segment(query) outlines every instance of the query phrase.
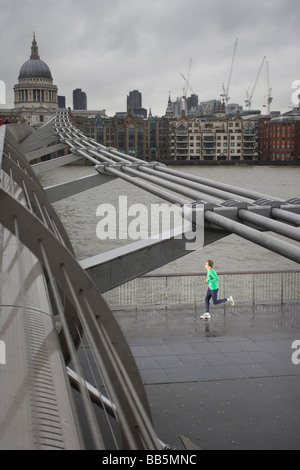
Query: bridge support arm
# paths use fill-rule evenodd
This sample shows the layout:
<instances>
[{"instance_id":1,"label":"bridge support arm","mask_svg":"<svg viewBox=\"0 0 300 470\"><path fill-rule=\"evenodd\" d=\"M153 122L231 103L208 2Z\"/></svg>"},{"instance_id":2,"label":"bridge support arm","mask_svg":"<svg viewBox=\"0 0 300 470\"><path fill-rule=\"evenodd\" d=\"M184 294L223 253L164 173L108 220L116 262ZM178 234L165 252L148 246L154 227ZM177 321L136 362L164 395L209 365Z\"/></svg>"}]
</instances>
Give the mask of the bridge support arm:
<instances>
[{"instance_id":1,"label":"bridge support arm","mask_svg":"<svg viewBox=\"0 0 300 470\"><path fill-rule=\"evenodd\" d=\"M32 169L33 169L36 175L38 175L53 169L72 163L80 158L79 156L71 154L60 157L43 162L35 164L32 165Z\"/></svg>"},{"instance_id":2,"label":"bridge support arm","mask_svg":"<svg viewBox=\"0 0 300 470\"><path fill-rule=\"evenodd\" d=\"M138 241L117 249L80 261L80 265L89 275L102 294L129 281L137 277L150 272L179 258L192 253L186 247L187 241L180 230L158 240L152 239ZM227 231L206 228L204 232L203 247L228 235ZM176 238L176 234L182 237Z\"/></svg>"},{"instance_id":3,"label":"bridge support arm","mask_svg":"<svg viewBox=\"0 0 300 470\"><path fill-rule=\"evenodd\" d=\"M68 182L57 185L47 187L45 190L46 195L51 203L57 202L63 199L67 198L103 184L112 181L114 177L107 175L102 175L97 173L97 174L81 178Z\"/></svg>"}]
</instances>

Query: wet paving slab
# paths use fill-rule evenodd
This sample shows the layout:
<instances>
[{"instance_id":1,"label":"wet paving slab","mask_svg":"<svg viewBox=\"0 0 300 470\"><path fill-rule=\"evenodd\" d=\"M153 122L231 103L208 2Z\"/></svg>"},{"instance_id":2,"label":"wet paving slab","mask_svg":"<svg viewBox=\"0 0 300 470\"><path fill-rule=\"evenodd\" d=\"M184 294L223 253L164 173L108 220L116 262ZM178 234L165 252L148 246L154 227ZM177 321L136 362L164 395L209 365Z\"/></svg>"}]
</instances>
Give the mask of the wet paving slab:
<instances>
[{"instance_id":1,"label":"wet paving slab","mask_svg":"<svg viewBox=\"0 0 300 470\"><path fill-rule=\"evenodd\" d=\"M203 310L181 305L176 308L166 309L159 306L149 308L112 310L128 342L140 372L149 401L155 430L160 440L175 450L182 450L182 436L201 450L300 450L300 305L294 303L287 305L241 305L228 308L213 308L210 321L199 320Z\"/></svg>"},{"instance_id":2,"label":"wet paving slab","mask_svg":"<svg viewBox=\"0 0 300 470\"><path fill-rule=\"evenodd\" d=\"M169 309L157 308L114 312L129 343L143 379L150 404L155 428L160 439L175 449L182 449L182 436L186 437L202 450L300 450L300 444L300 318L300 304L284 305L266 305L254 306L244 305L225 309L215 308L209 321L202 321L198 318L203 312L196 308L184 307Z\"/></svg>"},{"instance_id":3,"label":"wet paving slab","mask_svg":"<svg viewBox=\"0 0 300 470\"><path fill-rule=\"evenodd\" d=\"M145 309L130 311L115 311L114 313L128 341L145 384L199 381L259 377L300 375L300 368L292 360L294 354L293 343L300 339L300 307L296 304L281 306L270 305L233 307L229 309L215 309L210 320L200 320L201 311L192 308L168 309Z\"/></svg>"}]
</instances>

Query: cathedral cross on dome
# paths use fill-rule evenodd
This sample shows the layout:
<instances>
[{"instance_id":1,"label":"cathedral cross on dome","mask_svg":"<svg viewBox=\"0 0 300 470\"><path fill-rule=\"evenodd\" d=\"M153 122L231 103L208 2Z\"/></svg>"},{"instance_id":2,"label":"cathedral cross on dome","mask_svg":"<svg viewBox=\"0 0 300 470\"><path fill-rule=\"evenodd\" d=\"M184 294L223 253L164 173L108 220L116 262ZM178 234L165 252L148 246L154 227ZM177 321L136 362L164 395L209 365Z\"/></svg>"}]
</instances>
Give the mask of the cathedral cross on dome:
<instances>
[{"instance_id":1,"label":"cathedral cross on dome","mask_svg":"<svg viewBox=\"0 0 300 470\"><path fill-rule=\"evenodd\" d=\"M38 48L35 36L35 32L33 32L33 39L31 49L31 54L30 59L39 60L40 58L38 52Z\"/></svg>"}]
</instances>

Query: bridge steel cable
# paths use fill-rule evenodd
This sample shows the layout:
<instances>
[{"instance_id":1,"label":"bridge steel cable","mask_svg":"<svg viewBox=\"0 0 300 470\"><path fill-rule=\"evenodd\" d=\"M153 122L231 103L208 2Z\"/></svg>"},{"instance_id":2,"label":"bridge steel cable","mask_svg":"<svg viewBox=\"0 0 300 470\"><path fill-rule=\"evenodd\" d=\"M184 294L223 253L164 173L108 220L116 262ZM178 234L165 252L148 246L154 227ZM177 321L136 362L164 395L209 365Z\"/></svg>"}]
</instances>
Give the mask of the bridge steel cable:
<instances>
[{"instance_id":1,"label":"bridge steel cable","mask_svg":"<svg viewBox=\"0 0 300 470\"><path fill-rule=\"evenodd\" d=\"M180 183L190 187L200 189L206 193L222 198L229 199L233 198L239 201L251 202L260 205L271 204L271 214L273 218L282 220L295 225L300 225L300 217L297 213L291 212L295 203L296 209L299 213L299 208L300 200L292 201L287 201L288 204L284 204L284 202L276 198L277 208L274 204L274 199L264 193L223 183L194 175L185 173L184 175L179 171L165 167L165 165L151 162L147 165L139 159L122 153L112 148L108 148L96 142L92 139L88 139L81 133L75 131L74 135L81 137L81 149L84 142L89 153L99 158L100 153L102 161L112 163L137 163L139 171L155 174L157 176L162 176L158 173L164 174L169 180L171 175L176 178L180 178ZM278 208L282 202L282 208ZM196 183L191 185L188 182ZM67 118L65 122L69 122Z\"/></svg>"},{"instance_id":2,"label":"bridge steel cable","mask_svg":"<svg viewBox=\"0 0 300 470\"><path fill-rule=\"evenodd\" d=\"M40 262L51 285L51 295L54 299L53 307L58 311L66 347L78 377L84 377L78 359L70 319L66 314L61 295L62 291L73 308L73 326L88 342L93 352L96 365L101 378L101 382L108 392L109 399L114 405L116 412L122 445L123 449L140 449L157 450L162 449L162 444L158 439L152 425L150 409L138 369L126 340L117 323L99 291L75 258L65 233L53 209L45 197L34 174L24 159L21 151L3 125L0 131L0 228L4 227L13 236ZM90 426L93 444L96 449L103 449L105 444L91 405L90 396L83 382L79 380L79 386ZM17 445L8 425L4 433L11 448ZM10 368L6 383L15 379L16 370ZM62 419L66 422L76 422L74 429L78 427L79 421L75 416ZM2 431L4 425L1 420L5 410L0 405L0 422ZM22 320L26 323L28 307L25 302L22 308L26 314ZM45 401L54 401L56 389L52 389L52 399L45 397ZM38 329L40 320L37 312L34 328ZM39 376L39 369L32 372L31 380L35 381L35 375ZM6 328L1 329L1 315L0 326L1 337L5 337ZM54 336L48 347L54 351ZM35 411L37 405L34 396L31 400ZM40 367L43 367L43 357L38 356ZM3 432L0 432L0 448L3 442ZM82 435L76 445L83 446ZM19 423L20 430L23 424L31 432L27 423ZM4 255L4 247L0 246L0 255ZM57 409L64 408L64 404L59 402ZM41 313L41 318L51 318L52 312L47 317ZM8 317L8 324L13 322L13 317ZM47 443L50 447L52 442L49 436ZM29 361L27 367L32 367ZM6 381L1 380L1 386ZM34 389L34 383L29 385ZM16 425L12 419L12 426Z\"/></svg>"},{"instance_id":3,"label":"bridge steel cable","mask_svg":"<svg viewBox=\"0 0 300 470\"><path fill-rule=\"evenodd\" d=\"M205 206L205 219L209 224L214 220L213 225L227 230L231 227L232 232L285 256L294 261L299 262L298 248L261 232L265 230L277 233L295 241L299 241L299 229L290 225L298 226L300 222L300 200L292 201L283 201L279 199L274 199L263 193L222 183L170 169L159 163L155 162L146 163L136 158L122 153L112 148L107 148L92 139L88 139L72 126L72 132L68 134L71 151L80 154L94 163L97 171L121 178L173 203L184 205L196 200ZM68 131L70 124L67 114L63 112L63 121L59 117L61 137L65 135L64 123L68 123ZM235 219L231 225L227 222L229 212L222 211L221 206L230 206L237 209L231 213L230 217ZM255 229L245 224L254 224ZM218 215L214 216L214 211L218 211ZM98 164L97 160L103 162ZM278 218L281 222L274 220Z\"/></svg>"},{"instance_id":4,"label":"bridge steel cable","mask_svg":"<svg viewBox=\"0 0 300 470\"><path fill-rule=\"evenodd\" d=\"M97 171L117 177L142 188L170 202L183 206L192 202L204 204L206 222L220 228L236 234L299 263L299 248L286 242L262 233L262 231L270 231L284 236L295 241L299 241L300 207L300 199L285 201L275 199L263 193L218 182L209 179L180 172L157 162L146 162L118 151L112 148L108 148L85 136L71 124L67 113L63 111L56 116L56 124L60 136L71 148L71 152L83 156L94 164ZM232 224L228 223L231 218Z\"/></svg>"},{"instance_id":5,"label":"bridge steel cable","mask_svg":"<svg viewBox=\"0 0 300 470\"><path fill-rule=\"evenodd\" d=\"M207 211L205 214L205 219L209 222L223 228L223 229L240 236L265 248L300 264L300 248L292 244L276 238L252 228L230 219L211 211Z\"/></svg>"},{"instance_id":6,"label":"bridge steel cable","mask_svg":"<svg viewBox=\"0 0 300 470\"><path fill-rule=\"evenodd\" d=\"M288 211L288 209L293 210L292 203L282 206L287 209L281 209L275 206L272 198L262 193L239 187L233 186L197 176L185 173L184 175L180 172L176 170L168 168L161 164L153 164L154 170L151 167L151 165L141 165L140 160L130 157L130 161L139 164L139 171L145 172L159 177L168 179L178 183L216 197L227 200L234 199L238 202L243 202L261 205L263 203L265 204L272 203L271 211L272 217L284 220L292 224L300 225L300 215ZM120 155L120 152L116 152L114 149L109 152L105 151L105 155ZM284 204L284 200L276 199L277 205ZM299 210L300 199L296 203L297 209ZM98 150L103 154L103 150Z\"/></svg>"},{"instance_id":7,"label":"bridge steel cable","mask_svg":"<svg viewBox=\"0 0 300 470\"><path fill-rule=\"evenodd\" d=\"M262 233L258 230L242 224L240 221L245 220L265 229L280 234L297 241L300 241L300 232L299 228L291 227L263 216L256 214L244 209L238 209L236 212L237 220L231 220L210 210L205 210L204 216L206 221L218 226L231 233L234 233L265 248L275 252L287 258L300 263L300 248L291 244L275 238L269 235ZM147 190L158 196L163 197L173 203L179 203L182 205L186 205L190 204L187 200L179 199L175 196L168 195L164 197L164 193L160 189L155 190L151 185ZM183 189L166 182L160 184L166 188L172 189L177 192L191 198L195 197L198 202L198 194L193 191ZM137 182L123 176L119 170L109 167L105 170L111 174L122 178L136 185L146 189L146 185ZM137 176L137 171L126 168L126 172ZM149 181L157 183L157 179L149 177ZM207 203L209 200L201 201Z\"/></svg>"}]
</instances>

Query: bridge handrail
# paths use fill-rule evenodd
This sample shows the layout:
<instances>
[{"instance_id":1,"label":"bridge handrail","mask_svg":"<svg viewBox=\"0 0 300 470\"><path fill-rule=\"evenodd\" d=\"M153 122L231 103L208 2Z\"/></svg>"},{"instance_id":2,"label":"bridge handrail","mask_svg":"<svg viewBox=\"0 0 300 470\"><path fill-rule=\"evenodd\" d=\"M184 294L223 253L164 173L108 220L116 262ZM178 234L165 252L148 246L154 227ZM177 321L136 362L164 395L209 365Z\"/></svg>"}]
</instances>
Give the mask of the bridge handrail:
<instances>
[{"instance_id":1,"label":"bridge handrail","mask_svg":"<svg viewBox=\"0 0 300 470\"><path fill-rule=\"evenodd\" d=\"M245 271L218 271L218 276L234 275L259 274L271 274L295 273L300 273L300 269L290 270L269 270L251 271L253 270ZM182 273L150 274L145 274L139 278L164 277L185 277L204 276L206 275L204 271L203 272L199 271L200 272L186 272Z\"/></svg>"},{"instance_id":2,"label":"bridge handrail","mask_svg":"<svg viewBox=\"0 0 300 470\"><path fill-rule=\"evenodd\" d=\"M135 279L104 294L106 300L112 309L116 309L124 307L140 308L157 305L178 307L185 305L204 306L204 299L207 287L203 282L206 277L206 272L195 273L147 274ZM220 296L233 295L237 306L244 304L259 305L267 303L274 303L280 305L300 300L300 270L267 270L258 272L252 271L218 272L219 280ZM226 308L226 304L222 304L222 308Z\"/></svg>"}]
</instances>

